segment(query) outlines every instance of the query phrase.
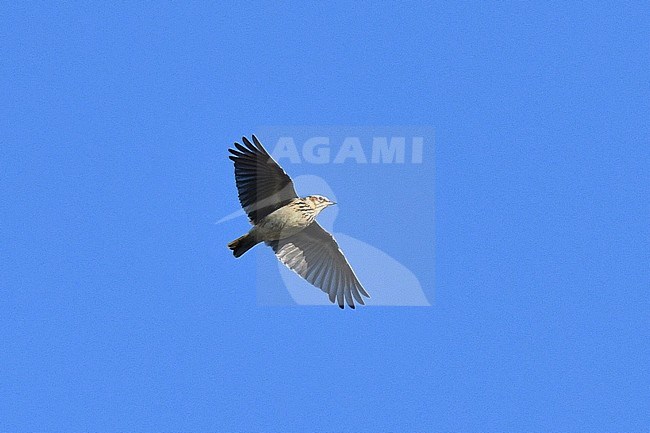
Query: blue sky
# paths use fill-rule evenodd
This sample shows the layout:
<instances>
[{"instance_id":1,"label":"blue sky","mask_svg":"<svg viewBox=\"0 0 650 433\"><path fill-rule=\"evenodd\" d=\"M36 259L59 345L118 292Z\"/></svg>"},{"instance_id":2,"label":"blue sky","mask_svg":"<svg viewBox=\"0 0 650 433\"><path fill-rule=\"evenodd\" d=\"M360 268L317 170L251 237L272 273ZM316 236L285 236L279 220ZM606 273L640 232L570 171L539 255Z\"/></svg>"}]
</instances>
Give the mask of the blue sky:
<instances>
[{"instance_id":1,"label":"blue sky","mask_svg":"<svg viewBox=\"0 0 650 433\"><path fill-rule=\"evenodd\" d=\"M2 196L0 203L0 431L261 431L465 431L647 431L650 424L649 273L650 49L647 4L464 2L384 6L335 2L316 6L271 2L252 5L166 4L49 4L18 2L0 5L0 153ZM432 308L369 307L352 312L334 307L258 306L258 280L279 281L279 273L256 273L255 257L273 258L264 248L235 261L224 245L247 228L245 219L214 223L238 207L227 146L260 127L277 125L373 126L420 125L435 128L435 162L418 174L433 181L407 193L428 200L408 209L387 199L401 195L412 167L364 171L352 165L318 167L319 173L335 188L340 205L336 229L387 251L418 272L426 294L435 295ZM419 255L423 239L405 228L408 218L421 219L435 216L434 241ZM303 175L313 167L295 166L290 172ZM365 216L371 201L380 207Z\"/></svg>"}]
</instances>

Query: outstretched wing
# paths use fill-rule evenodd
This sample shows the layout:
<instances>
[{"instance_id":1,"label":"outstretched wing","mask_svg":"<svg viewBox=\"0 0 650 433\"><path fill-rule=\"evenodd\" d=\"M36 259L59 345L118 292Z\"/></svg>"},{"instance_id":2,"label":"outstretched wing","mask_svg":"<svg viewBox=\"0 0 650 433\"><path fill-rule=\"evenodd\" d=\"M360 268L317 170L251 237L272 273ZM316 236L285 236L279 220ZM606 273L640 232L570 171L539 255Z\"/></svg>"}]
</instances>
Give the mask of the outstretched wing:
<instances>
[{"instance_id":1,"label":"outstretched wing","mask_svg":"<svg viewBox=\"0 0 650 433\"><path fill-rule=\"evenodd\" d=\"M228 149L231 154L229 158L234 161L236 185L240 202L252 222L257 223L267 215L288 203L292 198L298 198L291 179L268 153L253 134L253 144L246 137L242 138L244 145L234 143L235 149Z\"/></svg>"},{"instance_id":2,"label":"outstretched wing","mask_svg":"<svg viewBox=\"0 0 650 433\"><path fill-rule=\"evenodd\" d=\"M268 242L281 262L312 284L328 294L331 302L337 302L340 308L344 308L344 300L350 308L355 308L353 297L360 304L364 304L362 296L370 297L359 281L333 237L316 222L298 233L287 238L277 241Z\"/></svg>"}]
</instances>

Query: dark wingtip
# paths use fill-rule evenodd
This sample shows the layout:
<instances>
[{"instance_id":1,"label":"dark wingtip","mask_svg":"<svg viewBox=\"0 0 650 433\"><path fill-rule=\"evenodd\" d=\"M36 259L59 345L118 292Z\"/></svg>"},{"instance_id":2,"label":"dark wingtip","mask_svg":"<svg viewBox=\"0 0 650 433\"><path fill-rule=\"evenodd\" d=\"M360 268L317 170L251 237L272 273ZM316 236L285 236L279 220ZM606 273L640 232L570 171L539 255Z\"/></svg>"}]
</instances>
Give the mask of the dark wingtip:
<instances>
[{"instance_id":1,"label":"dark wingtip","mask_svg":"<svg viewBox=\"0 0 650 433\"><path fill-rule=\"evenodd\" d=\"M245 154L237 150L228 148L228 150L232 155L236 157L241 157Z\"/></svg>"},{"instance_id":2,"label":"dark wingtip","mask_svg":"<svg viewBox=\"0 0 650 433\"><path fill-rule=\"evenodd\" d=\"M264 153L267 153L265 149L254 133L252 136L253 141L259 150Z\"/></svg>"},{"instance_id":3,"label":"dark wingtip","mask_svg":"<svg viewBox=\"0 0 650 433\"><path fill-rule=\"evenodd\" d=\"M250 152L247 148L236 142L234 144L236 148L236 149L245 154L246 153Z\"/></svg>"},{"instance_id":4,"label":"dark wingtip","mask_svg":"<svg viewBox=\"0 0 650 433\"><path fill-rule=\"evenodd\" d=\"M243 141L245 146L250 150L248 151L256 152L257 150L256 148L247 137L242 137L242 141Z\"/></svg>"}]
</instances>

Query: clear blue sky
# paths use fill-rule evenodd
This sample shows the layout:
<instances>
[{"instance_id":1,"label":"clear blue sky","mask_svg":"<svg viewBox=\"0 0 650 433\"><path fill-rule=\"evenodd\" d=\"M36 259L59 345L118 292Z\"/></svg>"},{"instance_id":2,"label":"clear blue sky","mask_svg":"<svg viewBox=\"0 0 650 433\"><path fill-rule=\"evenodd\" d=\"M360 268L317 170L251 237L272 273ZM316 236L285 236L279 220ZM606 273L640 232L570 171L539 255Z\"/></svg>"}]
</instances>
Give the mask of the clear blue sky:
<instances>
[{"instance_id":1,"label":"clear blue sky","mask_svg":"<svg viewBox=\"0 0 650 433\"><path fill-rule=\"evenodd\" d=\"M530 431L647 432L650 424L649 331L650 62L649 7L645 1L609 7L598 3L431 3L407 7L329 2L316 7L280 2L231 7L203 3L138 6L84 3L61 5L4 2L0 7L0 430L8 432L175 432L179 431L266 432ZM262 125L423 125L435 128L435 199L420 208L435 215L435 271L422 277L425 292L435 295L432 308L369 307L354 312L333 307L258 307L254 255L235 261L224 245L246 228L245 219L213 224L238 207L227 146ZM384 199L404 187L400 171L389 169L374 192L383 209L360 222L364 203L340 187L337 228L423 269L408 242L413 233L394 231L407 210ZM359 178L354 170L338 169L325 177L335 184Z\"/></svg>"}]
</instances>

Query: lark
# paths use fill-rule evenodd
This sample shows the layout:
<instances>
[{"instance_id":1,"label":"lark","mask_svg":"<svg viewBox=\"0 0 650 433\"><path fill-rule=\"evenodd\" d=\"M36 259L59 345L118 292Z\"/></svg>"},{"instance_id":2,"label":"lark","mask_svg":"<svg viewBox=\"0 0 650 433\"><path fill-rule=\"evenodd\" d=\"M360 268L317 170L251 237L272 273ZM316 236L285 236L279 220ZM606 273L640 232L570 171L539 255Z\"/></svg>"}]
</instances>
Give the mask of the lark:
<instances>
[{"instance_id":1,"label":"lark","mask_svg":"<svg viewBox=\"0 0 650 433\"><path fill-rule=\"evenodd\" d=\"M332 303L336 302L340 308L344 308L345 304L354 309L355 301L364 306L363 297L371 297L361 284L334 238L317 223L316 218L324 209L336 203L321 195L311 195L304 197L299 197L289 176L268 153L254 134L252 142L243 136L243 144L235 143L235 149L229 149L230 159L234 161L235 177L239 200L253 226L247 233L228 244L235 257L239 257L259 243L264 243L271 247L278 259L290 269L327 294Z\"/></svg>"}]
</instances>

